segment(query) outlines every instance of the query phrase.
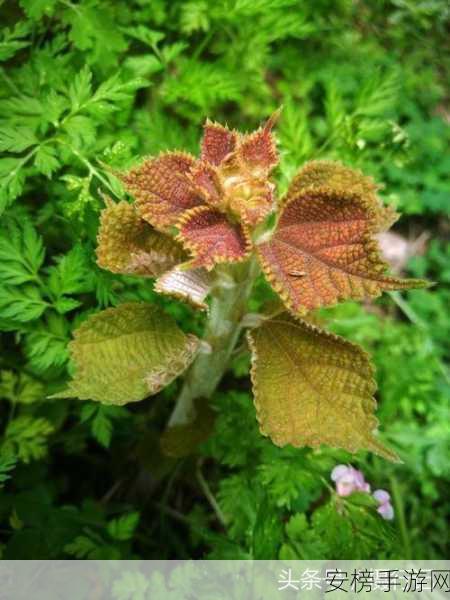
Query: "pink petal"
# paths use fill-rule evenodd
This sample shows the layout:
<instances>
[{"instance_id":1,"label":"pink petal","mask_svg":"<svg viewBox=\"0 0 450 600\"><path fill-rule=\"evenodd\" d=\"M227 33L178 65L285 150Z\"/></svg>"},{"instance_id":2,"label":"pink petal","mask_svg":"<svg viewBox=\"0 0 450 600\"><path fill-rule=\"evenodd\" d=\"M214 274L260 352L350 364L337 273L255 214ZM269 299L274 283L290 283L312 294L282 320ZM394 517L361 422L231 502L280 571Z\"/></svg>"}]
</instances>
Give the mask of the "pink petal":
<instances>
[{"instance_id":1,"label":"pink petal","mask_svg":"<svg viewBox=\"0 0 450 600\"><path fill-rule=\"evenodd\" d=\"M342 478L342 477L346 475L350 468L346 465L340 464L342 465L338 465L332 470L331 475L331 480L335 482Z\"/></svg>"},{"instance_id":2,"label":"pink petal","mask_svg":"<svg viewBox=\"0 0 450 600\"><path fill-rule=\"evenodd\" d=\"M337 483L339 482L347 484L351 484L355 489L358 489L356 483L354 474L352 469L350 467L350 470L339 479Z\"/></svg>"},{"instance_id":3,"label":"pink petal","mask_svg":"<svg viewBox=\"0 0 450 600\"><path fill-rule=\"evenodd\" d=\"M381 504L389 503L390 499L390 495L386 490L380 489L378 489L374 491L373 496L375 500Z\"/></svg>"},{"instance_id":4,"label":"pink petal","mask_svg":"<svg viewBox=\"0 0 450 600\"><path fill-rule=\"evenodd\" d=\"M367 484L365 481L363 473L359 470L353 469L353 472L355 484L356 488L361 491L366 491Z\"/></svg>"},{"instance_id":5,"label":"pink petal","mask_svg":"<svg viewBox=\"0 0 450 600\"><path fill-rule=\"evenodd\" d=\"M343 481L343 479L340 479L340 480L336 482L336 491L339 496L344 497L351 495L356 489L353 482Z\"/></svg>"},{"instance_id":6,"label":"pink petal","mask_svg":"<svg viewBox=\"0 0 450 600\"><path fill-rule=\"evenodd\" d=\"M385 502L387 503L382 504L378 507L377 512L381 515L383 519L388 520L392 520L394 517L394 510L392 506L389 502Z\"/></svg>"}]
</instances>

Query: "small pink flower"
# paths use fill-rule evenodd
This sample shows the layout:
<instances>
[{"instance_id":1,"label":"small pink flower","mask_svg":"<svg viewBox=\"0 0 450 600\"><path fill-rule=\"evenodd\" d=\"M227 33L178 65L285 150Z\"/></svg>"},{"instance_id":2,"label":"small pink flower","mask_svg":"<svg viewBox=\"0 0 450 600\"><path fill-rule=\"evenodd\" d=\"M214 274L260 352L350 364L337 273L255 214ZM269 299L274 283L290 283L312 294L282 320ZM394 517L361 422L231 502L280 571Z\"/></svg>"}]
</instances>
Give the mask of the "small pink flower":
<instances>
[{"instance_id":1,"label":"small pink flower","mask_svg":"<svg viewBox=\"0 0 450 600\"><path fill-rule=\"evenodd\" d=\"M333 470L331 474L331 479L335 482L338 495L344 497L351 495L354 491L370 492L370 488L369 483L365 482L364 477L361 471L355 469L351 466L343 465L337 465Z\"/></svg>"},{"instance_id":2,"label":"small pink flower","mask_svg":"<svg viewBox=\"0 0 450 600\"><path fill-rule=\"evenodd\" d=\"M365 481L363 473L349 465L341 465L336 466L331 473L331 480L335 482L337 494L342 497L346 497L355 492L361 492L370 493L370 485ZM379 489L374 491L373 496L378 504L377 511L385 521L394 519L394 510L390 502L390 494L385 490Z\"/></svg>"},{"instance_id":3,"label":"small pink flower","mask_svg":"<svg viewBox=\"0 0 450 600\"><path fill-rule=\"evenodd\" d=\"M336 490L339 496L345 497L350 495L355 491L355 487L352 479L348 478L349 479L343 478L336 482Z\"/></svg>"},{"instance_id":4,"label":"small pink flower","mask_svg":"<svg viewBox=\"0 0 450 600\"><path fill-rule=\"evenodd\" d=\"M394 510L390 502L390 494L386 490L378 489L373 494L374 499L378 502L379 506L378 505L377 512L386 520L392 520L394 517Z\"/></svg>"}]
</instances>

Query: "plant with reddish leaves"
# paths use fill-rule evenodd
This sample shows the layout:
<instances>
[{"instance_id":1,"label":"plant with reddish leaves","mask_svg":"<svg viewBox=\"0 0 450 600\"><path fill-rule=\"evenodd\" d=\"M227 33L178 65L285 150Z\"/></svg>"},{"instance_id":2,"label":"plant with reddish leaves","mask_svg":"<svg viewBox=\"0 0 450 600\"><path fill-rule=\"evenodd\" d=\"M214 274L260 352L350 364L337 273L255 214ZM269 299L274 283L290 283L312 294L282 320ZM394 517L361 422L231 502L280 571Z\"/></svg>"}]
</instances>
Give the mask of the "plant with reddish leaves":
<instances>
[{"instance_id":1,"label":"plant with reddish leaves","mask_svg":"<svg viewBox=\"0 0 450 600\"><path fill-rule=\"evenodd\" d=\"M255 132L243 134L207 120L199 158L175 150L147 160L120 177L135 202L108 203L101 216L97 253L99 266L114 272L156 278L155 291L187 301L207 315L203 341L182 332L173 321L156 306L136 303L124 304L90 317L77 331L70 348L77 372L64 395L119 404L141 400L156 392L187 369L184 383L164 438L168 453L176 431L188 446L202 439L211 417L204 403L216 390L243 330L248 329L247 337L252 354L252 378L256 411L261 432L278 445L317 446L324 443L354 452L363 447L395 461L396 455L380 443L376 431L373 368L366 353L358 346L319 328L309 316L312 311L349 299L360 300L378 297L383 291L426 286L425 281L401 279L385 274L387 266L381 258L376 235L389 228L399 215L381 203L373 179L338 163L315 160L304 165L293 179L285 195L278 199L271 175L279 160L273 133L277 113ZM248 315L247 302L260 269L279 296L280 304L263 314Z\"/></svg>"}]
</instances>

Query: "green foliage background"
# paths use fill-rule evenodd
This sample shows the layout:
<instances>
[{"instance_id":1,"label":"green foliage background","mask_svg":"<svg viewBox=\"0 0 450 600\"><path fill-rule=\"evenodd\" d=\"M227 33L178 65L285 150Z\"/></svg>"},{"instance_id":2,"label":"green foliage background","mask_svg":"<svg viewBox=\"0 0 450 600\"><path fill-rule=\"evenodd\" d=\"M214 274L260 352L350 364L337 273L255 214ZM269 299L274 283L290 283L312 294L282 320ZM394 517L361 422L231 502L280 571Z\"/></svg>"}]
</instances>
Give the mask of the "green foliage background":
<instances>
[{"instance_id":1,"label":"green foliage background","mask_svg":"<svg viewBox=\"0 0 450 600\"><path fill-rule=\"evenodd\" d=\"M447 0L187 0L0 0L1 28L0 41L0 283L1 372L0 387L0 551L4 558L252 558L444 558L448 519L449 451L450 447L448 358L450 333L449 154L448 28L449 6ZM282 159L276 176L282 191L300 163L315 157L339 158L385 182L384 197L405 215L395 229L407 237L429 234L426 254L410 259L408 274L437 281L436 288L385 298L366 308L349 303L322 314L336 331L363 344L373 355L377 367L379 411L383 436L399 453L404 464L389 464L363 452L354 458L341 451L278 449L259 435L249 391L248 356L238 356L213 403L218 411L214 433L197 455L177 461L162 456L158 442L179 382L147 401L125 408L46 398L66 381L70 332L91 312L129 300L159 302L186 330L199 331L202 321L188 308L156 297L148 281L112 275L95 266L94 247L103 193L120 199L124 195L112 172L130 166L139 156L177 147L196 152L202 122L207 116L244 130L253 128L281 104L284 108L278 131ZM396 516L392 525L381 521L365 495L344 500L333 495L328 474L337 463L350 461L363 471L373 486L391 490ZM252 299L256 309L269 292L262 281Z\"/></svg>"}]
</instances>

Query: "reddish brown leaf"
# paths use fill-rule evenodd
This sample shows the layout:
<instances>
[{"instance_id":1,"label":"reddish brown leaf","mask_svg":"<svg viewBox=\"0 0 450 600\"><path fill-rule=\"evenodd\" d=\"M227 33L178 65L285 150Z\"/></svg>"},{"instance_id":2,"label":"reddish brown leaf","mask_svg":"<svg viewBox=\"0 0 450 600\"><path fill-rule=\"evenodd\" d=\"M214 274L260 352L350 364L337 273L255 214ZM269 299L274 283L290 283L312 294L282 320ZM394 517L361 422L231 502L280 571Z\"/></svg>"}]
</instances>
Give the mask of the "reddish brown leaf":
<instances>
[{"instance_id":1,"label":"reddish brown leaf","mask_svg":"<svg viewBox=\"0 0 450 600\"><path fill-rule=\"evenodd\" d=\"M215 165L219 165L227 155L231 153L235 148L237 137L236 132L231 130L224 126L207 120L204 126L204 133L201 146L201 159Z\"/></svg>"},{"instance_id":2,"label":"reddish brown leaf","mask_svg":"<svg viewBox=\"0 0 450 600\"><path fill-rule=\"evenodd\" d=\"M224 191L222 185L220 175L217 168L211 164L203 161L198 161L192 168L189 177L193 186L201 197L209 204L212 206L218 206L222 204Z\"/></svg>"},{"instance_id":3,"label":"reddish brown leaf","mask_svg":"<svg viewBox=\"0 0 450 600\"><path fill-rule=\"evenodd\" d=\"M202 204L202 200L195 191L187 175L195 162L194 158L188 154L180 152L170 152L153 159L146 160L139 166L124 174L122 179L128 191L135 197L139 212L144 219L157 228L163 230L176 223L181 214L192 207Z\"/></svg>"},{"instance_id":4,"label":"reddish brown leaf","mask_svg":"<svg viewBox=\"0 0 450 600\"><path fill-rule=\"evenodd\" d=\"M384 275L387 266L381 258L377 242L373 237L377 229L377 213L369 201L353 193L337 192L321 187L307 189L295 197L290 198L283 208L276 231L270 240L259 245L258 251L265 274L288 308L301 315L315 308L332 305L341 300L377 297L385 290L404 289L415 287L423 287L428 284L420 280L405 280Z\"/></svg>"},{"instance_id":5,"label":"reddish brown leaf","mask_svg":"<svg viewBox=\"0 0 450 600\"><path fill-rule=\"evenodd\" d=\"M276 122L279 113L275 112L268 120L266 124L253 133L242 136L239 142L237 154L240 161L253 175L260 176L267 176L270 172L278 163L279 159L275 141L272 133L272 129Z\"/></svg>"},{"instance_id":6,"label":"reddish brown leaf","mask_svg":"<svg viewBox=\"0 0 450 600\"><path fill-rule=\"evenodd\" d=\"M191 252L194 258L191 265L197 267L203 266L209 270L213 268L215 264L226 262L236 262L245 258L249 252L249 241L244 231L240 225L230 223L225 215L212 208L204 206L192 209L183 216L178 225L180 230L177 238L189 252Z\"/></svg>"},{"instance_id":7,"label":"reddish brown leaf","mask_svg":"<svg viewBox=\"0 0 450 600\"><path fill-rule=\"evenodd\" d=\"M399 217L393 207L384 205L377 194L379 187L371 177L365 175L360 171L345 166L338 162L319 160L306 163L293 179L286 194L282 200L282 204L308 189L316 189L320 187L325 187L338 193L354 193L366 199L371 205L377 216L377 231L387 231Z\"/></svg>"}]
</instances>

